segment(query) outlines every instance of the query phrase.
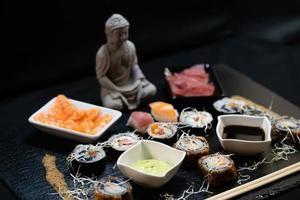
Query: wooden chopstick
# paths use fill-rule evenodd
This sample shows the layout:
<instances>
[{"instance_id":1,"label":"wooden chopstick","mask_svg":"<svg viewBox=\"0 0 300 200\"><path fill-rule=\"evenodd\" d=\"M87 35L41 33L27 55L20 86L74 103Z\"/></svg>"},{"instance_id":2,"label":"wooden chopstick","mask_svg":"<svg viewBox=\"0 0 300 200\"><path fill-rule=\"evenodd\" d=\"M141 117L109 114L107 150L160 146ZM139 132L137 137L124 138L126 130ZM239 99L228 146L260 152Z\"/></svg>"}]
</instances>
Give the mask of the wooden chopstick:
<instances>
[{"instance_id":1,"label":"wooden chopstick","mask_svg":"<svg viewBox=\"0 0 300 200\"><path fill-rule=\"evenodd\" d=\"M232 198L262 186L269 183L277 180L281 178L300 171L300 162L298 162L294 164L284 168L272 173L257 179L250 182L234 188L221 193L211 197L207 198L207 200L223 200Z\"/></svg>"}]
</instances>

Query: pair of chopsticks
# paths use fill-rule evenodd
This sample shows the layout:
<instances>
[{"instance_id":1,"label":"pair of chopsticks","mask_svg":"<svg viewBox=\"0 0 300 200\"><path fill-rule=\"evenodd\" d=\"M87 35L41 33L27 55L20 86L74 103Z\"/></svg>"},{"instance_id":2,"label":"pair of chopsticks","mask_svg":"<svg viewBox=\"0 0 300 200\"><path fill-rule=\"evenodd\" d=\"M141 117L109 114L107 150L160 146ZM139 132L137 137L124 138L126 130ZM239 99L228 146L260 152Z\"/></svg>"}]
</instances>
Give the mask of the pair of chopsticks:
<instances>
[{"instance_id":1,"label":"pair of chopsticks","mask_svg":"<svg viewBox=\"0 0 300 200\"><path fill-rule=\"evenodd\" d=\"M252 190L284 177L289 175L300 171L300 162L298 162L294 164L284 168L272 173L257 179L250 182L234 188L226 191L222 193L216 195L206 199L209 200L224 200L232 198Z\"/></svg>"}]
</instances>

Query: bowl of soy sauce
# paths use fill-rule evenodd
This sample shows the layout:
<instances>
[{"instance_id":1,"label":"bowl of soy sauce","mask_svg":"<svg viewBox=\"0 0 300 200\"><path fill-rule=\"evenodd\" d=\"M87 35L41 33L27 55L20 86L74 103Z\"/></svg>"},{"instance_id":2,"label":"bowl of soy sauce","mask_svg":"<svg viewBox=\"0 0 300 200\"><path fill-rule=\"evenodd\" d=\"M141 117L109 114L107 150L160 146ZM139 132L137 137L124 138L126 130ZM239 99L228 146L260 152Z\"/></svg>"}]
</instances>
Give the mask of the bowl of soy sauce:
<instances>
[{"instance_id":1,"label":"bowl of soy sauce","mask_svg":"<svg viewBox=\"0 0 300 200\"><path fill-rule=\"evenodd\" d=\"M255 155L263 152L270 146L271 140L271 123L267 117L261 116L253 116L233 114L234 115L222 115L218 117L218 123L216 129L217 136L220 143L223 148L228 151L238 155L248 155L246 156Z\"/></svg>"}]
</instances>

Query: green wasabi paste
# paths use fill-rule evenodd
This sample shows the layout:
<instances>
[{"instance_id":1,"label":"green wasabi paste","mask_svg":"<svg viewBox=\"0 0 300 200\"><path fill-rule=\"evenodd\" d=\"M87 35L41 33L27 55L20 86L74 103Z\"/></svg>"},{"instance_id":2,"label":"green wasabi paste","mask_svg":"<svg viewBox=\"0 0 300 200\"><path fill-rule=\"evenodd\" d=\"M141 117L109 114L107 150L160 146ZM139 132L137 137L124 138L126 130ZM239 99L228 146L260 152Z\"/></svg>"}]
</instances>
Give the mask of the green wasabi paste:
<instances>
[{"instance_id":1,"label":"green wasabi paste","mask_svg":"<svg viewBox=\"0 0 300 200\"><path fill-rule=\"evenodd\" d=\"M168 171L171 169L171 165L164 161L153 159L147 159L145 160L139 160L130 165L132 166L131 167L144 173L146 173L152 175L162 176Z\"/></svg>"}]
</instances>

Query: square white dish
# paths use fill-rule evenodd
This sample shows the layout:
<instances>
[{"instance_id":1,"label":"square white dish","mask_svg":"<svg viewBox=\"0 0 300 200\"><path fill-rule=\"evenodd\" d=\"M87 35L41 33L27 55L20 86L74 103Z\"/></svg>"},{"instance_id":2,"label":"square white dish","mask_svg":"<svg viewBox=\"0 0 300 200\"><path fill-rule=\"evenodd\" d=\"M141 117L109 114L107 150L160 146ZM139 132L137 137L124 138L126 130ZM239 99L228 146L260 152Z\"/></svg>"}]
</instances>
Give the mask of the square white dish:
<instances>
[{"instance_id":1,"label":"square white dish","mask_svg":"<svg viewBox=\"0 0 300 200\"><path fill-rule=\"evenodd\" d=\"M40 130L49 134L73 140L84 143L89 143L94 142L113 124L121 117L122 113L119 111L99 106L79 101L71 99L69 99L72 104L73 105L77 108L82 109L87 109L98 108L101 110L101 114L107 114L111 115L112 119L107 125L94 134L93 135L80 132L52 125L45 124L38 121L34 119L35 115L41 112L45 112L46 111L52 106L56 99L56 97L52 99L37 111L29 117L28 121Z\"/></svg>"},{"instance_id":2,"label":"square white dish","mask_svg":"<svg viewBox=\"0 0 300 200\"><path fill-rule=\"evenodd\" d=\"M271 123L267 117L261 116L254 116L234 114L229 115L221 115L218 117L218 121L216 129L217 136L220 143L222 147L226 150L238 155L255 155L263 152L270 146L271 140ZM263 129L265 136L263 141L255 141L235 139L225 139L221 136L223 136L224 126L234 125L254 127L259 127Z\"/></svg>"},{"instance_id":3,"label":"square white dish","mask_svg":"<svg viewBox=\"0 0 300 200\"><path fill-rule=\"evenodd\" d=\"M162 186L166 183L176 174L182 163L185 157L186 153L183 151L178 150L159 142L146 140L140 140L137 144L126 151L120 156L117 162L117 165L121 172L136 183L142 186L150 188L158 188ZM167 171L164 175L161 176L148 174L135 169L129 165L139 160L143 160L145 159L152 159L161 160L166 162L171 165L171 169Z\"/></svg>"}]
</instances>

